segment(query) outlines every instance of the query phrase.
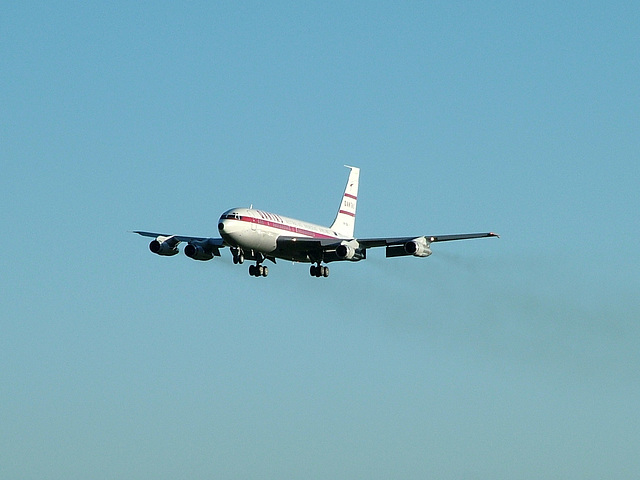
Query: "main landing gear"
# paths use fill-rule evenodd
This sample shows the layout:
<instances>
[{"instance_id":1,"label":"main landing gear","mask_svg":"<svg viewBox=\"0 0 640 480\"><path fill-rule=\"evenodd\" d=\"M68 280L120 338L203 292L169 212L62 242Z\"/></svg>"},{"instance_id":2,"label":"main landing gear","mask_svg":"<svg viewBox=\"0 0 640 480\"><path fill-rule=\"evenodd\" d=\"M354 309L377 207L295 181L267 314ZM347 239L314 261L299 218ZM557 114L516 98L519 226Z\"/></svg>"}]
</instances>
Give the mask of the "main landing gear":
<instances>
[{"instance_id":1,"label":"main landing gear","mask_svg":"<svg viewBox=\"0 0 640 480\"><path fill-rule=\"evenodd\" d=\"M258 264L254 265L250 265L249 268L249 273L251 276L258 277L267 277L268 273L268 268L269 267Z\"/></svg>"},{"instance_id":2,"label":"main landing gear","mask_svg":"<svg viewBox=\"0 0 640 480\"><path fill-rule=\"evenodd\" d=\"M327 266L323 266L319 264L317 265L311 265L310 270L310 275L316 277L328 277L329 275L329 269Z\"/></svg>"},{"instance_id":3,"label":"main landing gear","mask_svg":"<svg viewBox=\"0 0 640 480\"><path fill-rule=\"evenodd\" d=\"M255 265L249 265L249 275L256 277L267 277L268 273L268 267L260 264L266 259L261 253L252 251L248 258L255 259L256 263ZM245 257L244 252L239 248L232 248L233 262L235 264L240 264L244 263Z\"/></svg>"}]
</instances>

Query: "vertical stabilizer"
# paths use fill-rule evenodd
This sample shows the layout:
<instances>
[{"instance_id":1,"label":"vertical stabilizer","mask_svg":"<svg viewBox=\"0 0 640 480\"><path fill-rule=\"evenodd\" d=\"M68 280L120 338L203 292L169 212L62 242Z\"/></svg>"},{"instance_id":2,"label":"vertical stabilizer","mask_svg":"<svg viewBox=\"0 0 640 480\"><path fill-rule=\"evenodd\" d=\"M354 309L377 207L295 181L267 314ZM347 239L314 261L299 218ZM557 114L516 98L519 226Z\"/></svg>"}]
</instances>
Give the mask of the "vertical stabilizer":
<instances>
[{"instance_id":1,"label":"vertical stabilizer","mask_svg":"<svg viewBox=\"0 0 640 480\"><path fill-rule=\"evenodd\" d=\"M333 231L346 238L354 238L354 233L356 210L360 168L344 165L351 169L339 209L335 219L331 227Z\"/></svg>"}]
</instances>

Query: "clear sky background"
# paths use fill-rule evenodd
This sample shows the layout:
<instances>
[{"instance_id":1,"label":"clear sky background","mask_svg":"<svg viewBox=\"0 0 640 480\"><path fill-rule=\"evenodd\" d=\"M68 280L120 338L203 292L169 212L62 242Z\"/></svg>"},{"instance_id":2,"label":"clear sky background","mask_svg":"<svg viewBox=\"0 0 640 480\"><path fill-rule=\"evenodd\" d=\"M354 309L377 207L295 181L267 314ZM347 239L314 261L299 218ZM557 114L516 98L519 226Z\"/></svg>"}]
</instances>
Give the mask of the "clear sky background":
<instances>
[{"instance_id":1,"label":"clear sky background","mask_svg":"<svg viewBox=\"0 0 640 480\"><path fill-rule=\"evenodd\" d=\"M231 4L155 2L5 2L0 12L0 201L0 223L4 237L0 266L0 477L9 479L344 478L636 479L640 477L640 273L640 194L640 8L638 2L438 2L257 3ZM497 231L503 238L435 244L431 258L385 259L381 249L359 264L332 264L330 279L310 278L307 265L278 262L265 280L248 277L247 266L233 266L229 252L211 262L153 256L146 240L127 231L141 229L199 236L217 235L217 218L227 208L250 205L326 225L333 220L348 173L343 163L362 167L356 232L358 236L410 235Z\"/></svg>"}]
</instances>

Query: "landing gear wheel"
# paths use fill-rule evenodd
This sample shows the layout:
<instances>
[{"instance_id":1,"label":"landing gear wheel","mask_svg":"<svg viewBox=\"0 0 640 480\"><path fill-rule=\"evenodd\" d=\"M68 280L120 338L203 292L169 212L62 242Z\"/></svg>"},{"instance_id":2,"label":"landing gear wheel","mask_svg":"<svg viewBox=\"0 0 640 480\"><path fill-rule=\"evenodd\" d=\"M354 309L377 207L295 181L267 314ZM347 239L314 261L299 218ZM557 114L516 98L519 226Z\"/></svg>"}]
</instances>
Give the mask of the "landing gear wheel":
<instances>
[{"instance_id":1,"label":"landing gear wheel","mask_svg":"<svg viewBox=\"0 0 640 480\"><path fill-rule=\"evenodd\" d=\"M244 255L241 249L239 248L232 248L231 251L232 251L233 261L234 264L242 264L244 261Z\"/></svg>"},{"instance_id":2,"label":"landing gear wheel","mask_svg":"<svg viewBox=\"0 0 640 480\"><path fill-rule=\"evenodd\" d=\"M310 275L317 278L322 277L328 277L329 275L329 268L325 266L317 265L311 265L310 270Z\"/></svg>"},{"instance_id":3,"label":"landing gear wheel","mask_svg":"<svg viewBox=\"0 0 640 480\"><path fill-rule=\"evenodd\" d=\"M249 273L251 276L258 277L266 277L268 274L268 267L260 265L250 265L249 268Z\"/></svg>"}]
</instances>

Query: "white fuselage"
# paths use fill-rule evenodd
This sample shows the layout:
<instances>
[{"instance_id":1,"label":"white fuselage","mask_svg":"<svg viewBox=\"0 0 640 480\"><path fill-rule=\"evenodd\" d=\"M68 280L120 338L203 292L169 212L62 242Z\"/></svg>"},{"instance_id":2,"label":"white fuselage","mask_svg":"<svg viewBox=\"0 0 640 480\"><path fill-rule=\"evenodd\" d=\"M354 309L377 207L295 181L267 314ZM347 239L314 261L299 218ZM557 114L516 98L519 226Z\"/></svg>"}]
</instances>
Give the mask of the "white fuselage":
<instances>
[{"instance_id":1,"label":"white fuselage","mask_svg":"<svg viewBox=\"0 0 640 480\"><path fill-rule=\"evenodd\" d=\"M234 208L223 213L219 220L218 227L221 237L231 246L241 248L245 251L255 250L276 257L296 261L310 261L305 255L278 244L279 237L342 240L350 240L342 237L336 232L326 227L256 209L240 208Z\"/></svg>"}]
</instances>

